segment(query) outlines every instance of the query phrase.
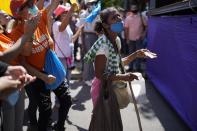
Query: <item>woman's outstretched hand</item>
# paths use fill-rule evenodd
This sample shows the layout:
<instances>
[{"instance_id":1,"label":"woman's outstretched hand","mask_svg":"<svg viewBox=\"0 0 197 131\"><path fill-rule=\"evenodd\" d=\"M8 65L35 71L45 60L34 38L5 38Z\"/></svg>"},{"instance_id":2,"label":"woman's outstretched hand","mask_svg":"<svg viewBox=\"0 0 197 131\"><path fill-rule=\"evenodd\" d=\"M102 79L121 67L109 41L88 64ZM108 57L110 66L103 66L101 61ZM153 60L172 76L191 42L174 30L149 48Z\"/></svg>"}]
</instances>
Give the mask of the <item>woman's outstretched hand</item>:
<instances>
[{"instance_id":1,"label":"woman's outstretched hand","mask_svg":"<svg viewBox=\"0 0 197 131\"><path fill-rule=\"evenodd\" d=\"M136 57L139 58L149 58L153 59L157 57L157 54L152 52L147 49L139 49L141 50L137 50L136 53Z\"/></svg>"}]
</instances>

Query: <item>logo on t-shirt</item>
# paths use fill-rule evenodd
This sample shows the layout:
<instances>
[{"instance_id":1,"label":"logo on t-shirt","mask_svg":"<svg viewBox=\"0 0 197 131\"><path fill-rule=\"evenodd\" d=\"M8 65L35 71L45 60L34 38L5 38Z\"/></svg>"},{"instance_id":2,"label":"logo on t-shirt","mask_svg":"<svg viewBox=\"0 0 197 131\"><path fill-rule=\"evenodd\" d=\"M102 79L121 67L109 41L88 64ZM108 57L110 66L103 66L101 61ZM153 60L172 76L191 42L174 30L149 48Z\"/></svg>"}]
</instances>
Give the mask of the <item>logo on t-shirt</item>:
<instances>
[{"instance_id":1,"label":"logo on t-shirt","mask_svg":"<svg viewBox=\"0 0 197 131\"><path fill-rule=\"evenodd\" d=\"M33 42L35 46L33 47L32 48L32 53L35 54L41 52L45 49L48 48L49 44L47 35L43 34L39 39L40 40L34 40Z\"/></svg>"}]
</instances>

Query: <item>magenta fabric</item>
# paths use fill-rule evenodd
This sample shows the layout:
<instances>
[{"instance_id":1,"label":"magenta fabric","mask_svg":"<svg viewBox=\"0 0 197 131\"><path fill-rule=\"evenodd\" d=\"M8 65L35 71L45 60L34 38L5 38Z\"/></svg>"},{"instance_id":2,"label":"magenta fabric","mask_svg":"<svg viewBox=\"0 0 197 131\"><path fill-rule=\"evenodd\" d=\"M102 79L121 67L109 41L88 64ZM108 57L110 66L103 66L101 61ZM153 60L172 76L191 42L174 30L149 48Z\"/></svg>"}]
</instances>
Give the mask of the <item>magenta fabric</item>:
<instances>
[{"instance_id":1,"label":"magenta fabric","mask_svg":"<svg viewBox=\"0 0 197 131\"><path fill-rule=\"evenodd\" d=\"M93 103L94 108L95 106L99 95L100 89L101 85L100 87L101 81L97 78L95 77L92 82L91 93L90 91L92 100Z\"/></svg>"},{"instance_id":2,"label":"magenta fabric","mask_svg":"<svg viewBox=\"0 0 197 131\"><path fill-rule=\"evenodd\" d=\"M150 17L148 25L148 48L152 51L158 53L158 58L153 60L149 60L147 63L147 72L150 79L154 84L155 86L166 99L178 113L189 126L193 131L197 131L197 15L191 15L187 16L173 16L169 17L165 16L161 17Z\"/></svg>"}]
</instances>

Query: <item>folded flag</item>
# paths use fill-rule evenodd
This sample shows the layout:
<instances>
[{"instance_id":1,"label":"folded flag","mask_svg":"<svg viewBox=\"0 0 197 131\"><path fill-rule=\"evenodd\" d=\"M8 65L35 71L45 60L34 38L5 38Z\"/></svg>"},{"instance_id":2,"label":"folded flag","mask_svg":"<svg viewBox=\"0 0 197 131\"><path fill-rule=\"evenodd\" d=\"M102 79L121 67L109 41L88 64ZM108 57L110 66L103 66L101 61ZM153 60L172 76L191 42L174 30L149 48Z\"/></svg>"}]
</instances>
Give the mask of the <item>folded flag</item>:
<instances>
[{"instance_id":1,"label":"folded flag","mask_svg":"<svg viewBox=\"0 0 197 131\"><path fill-rule=\"evenodd\" d=\"M85 21L89 23L92 23L93 21L97 16L100 12L101 10L101 2L98 2L98 3L95 9L93 9L93 10L90 14L86 19Z\"/></svg>"}]
</instances>

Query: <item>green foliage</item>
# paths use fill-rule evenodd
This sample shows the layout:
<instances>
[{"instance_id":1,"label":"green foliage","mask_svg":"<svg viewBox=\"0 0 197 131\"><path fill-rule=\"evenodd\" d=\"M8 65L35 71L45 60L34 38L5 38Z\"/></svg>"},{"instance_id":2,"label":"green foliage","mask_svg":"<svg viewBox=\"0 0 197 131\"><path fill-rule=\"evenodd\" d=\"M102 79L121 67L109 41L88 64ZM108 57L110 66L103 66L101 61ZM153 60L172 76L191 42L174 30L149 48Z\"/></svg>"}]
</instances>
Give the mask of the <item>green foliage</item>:
<instances>
[{"instance_id":1,"label":"green foliage","mask_svg":"<svg viewBox=\"0 0 197 131\"><path fill-rule=\"evenodd\" d=\"M111 6L116 7L123 7L124 0L102 0L102 7L103 9L107 7L113 7Z\"/></svg>"}]
</instances>

